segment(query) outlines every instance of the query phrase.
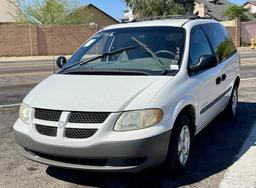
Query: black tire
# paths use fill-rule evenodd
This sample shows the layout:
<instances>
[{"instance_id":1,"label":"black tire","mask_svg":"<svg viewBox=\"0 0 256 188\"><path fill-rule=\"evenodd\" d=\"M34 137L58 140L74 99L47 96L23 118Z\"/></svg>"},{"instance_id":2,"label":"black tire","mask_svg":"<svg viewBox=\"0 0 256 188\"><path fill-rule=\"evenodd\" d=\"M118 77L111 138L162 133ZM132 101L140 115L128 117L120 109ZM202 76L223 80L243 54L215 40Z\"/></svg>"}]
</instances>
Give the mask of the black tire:
<instances>
[{"instance_id":1,"label":"black tire","mask_svg":"<svg viewBox=\"0 0 256 188\"><path fill-rule=\"evenodd\" d=\"M236 115L237 108L238 98L238 87L236 86L234 86L232 92L231 96L229 100L229 102L227 106L224 110L225 115L227 115L229 117L235 117ZM237 104L234 104L235 103Z\"/></svg>"},{"instance_id":2,"label":"black tire","mask_svg":"<svg viewBox=\"0 0 256 188\"><path fill-rule=\"evenodd\" d=\"M174 125L174 127L172 131L170 140L169 145L168 152L165 161L162 166L164 169L165 174L168 174L172 176L179 176L183 174L186 169L190 159L191 147L192 140L193 136L192 123L189 117L190 116L184 115L186 114L183 114L179 115ZM181 132L184 126L187 126L189 131L190 136L189 138L190 148L188 153L188 157L186 161L185 165L180 162L179 155L179 150L178 152L179 144L179 140Z\"/></svg>"}]
</instances>

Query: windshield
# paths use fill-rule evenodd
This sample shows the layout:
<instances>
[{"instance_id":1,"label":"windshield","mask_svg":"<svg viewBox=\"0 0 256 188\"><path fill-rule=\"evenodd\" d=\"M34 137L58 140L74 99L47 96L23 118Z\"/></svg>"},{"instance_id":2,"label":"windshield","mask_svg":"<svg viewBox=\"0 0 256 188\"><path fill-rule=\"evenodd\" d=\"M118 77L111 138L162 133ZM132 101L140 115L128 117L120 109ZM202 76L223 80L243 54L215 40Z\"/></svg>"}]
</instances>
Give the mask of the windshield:
<instances>
[{"instance_id":1,"label":"windshield","mask_svg":"<svg viewBox=\"0 0 256 188\"><path fill-rule=\"evenodd\" d=\"M184 49L185 37L185 31L183 28L173 27L138 27L134 28L126 28L107 30L97 33L92 37L76 52L62 69L61 73L90 72L90 71L97 72L112 71L116 72L120 71L132 71L145 72L149 74L162 74L165 72L177 72L182 59Z\"/></svg>"}]
</instances>

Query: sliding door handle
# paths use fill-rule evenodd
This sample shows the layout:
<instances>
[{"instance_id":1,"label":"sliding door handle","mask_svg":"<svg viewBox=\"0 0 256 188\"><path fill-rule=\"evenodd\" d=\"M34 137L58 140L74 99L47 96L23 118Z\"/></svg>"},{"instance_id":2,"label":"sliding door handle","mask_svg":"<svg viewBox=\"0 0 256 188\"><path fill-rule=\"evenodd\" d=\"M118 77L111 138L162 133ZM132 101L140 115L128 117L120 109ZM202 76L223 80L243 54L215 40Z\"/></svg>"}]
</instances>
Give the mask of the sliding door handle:
<instances>
[{"instance_id":1,"label":"sliding door handle","mask_svg":"<svg viewBox=\"0 0 256 188\"><path fill-rule=\"evenodd\" d=\"M226 78L226 74L223 74L221 78L223 82Z\"/></svg>"},{"instance_id":2,"label":"sliding door handle","mask_svg":"<svg viewBox=\"0 0 256 188\"><path fill-rule=\"evenodd\" d=\"M221 77L217 77L216 80L216 85L218 85L222 82L222 78Z\"/></svg>"}]
</instances>

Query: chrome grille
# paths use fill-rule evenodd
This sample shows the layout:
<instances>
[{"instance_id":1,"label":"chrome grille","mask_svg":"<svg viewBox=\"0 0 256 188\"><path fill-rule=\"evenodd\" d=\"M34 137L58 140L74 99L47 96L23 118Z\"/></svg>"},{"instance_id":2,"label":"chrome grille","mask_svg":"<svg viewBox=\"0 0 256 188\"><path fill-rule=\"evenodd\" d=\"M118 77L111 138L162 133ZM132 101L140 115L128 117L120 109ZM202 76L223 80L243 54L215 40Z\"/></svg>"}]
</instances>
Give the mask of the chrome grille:
<instances>
[{"instance_id":1,"label":"chrome grille","mask_svg":"<svg viewBox=\"0 0 256 188\"><path fill-rule=\"evenodd\" d=\"M71 112L71 114L69 118L69 122L74 123L103 123L107 118L110 114L111 113L105 112Z\"/></svg>"},{"instance_id":2,"label":"chrome grille","mask_svg":"<svg viewBox=\"0 0 256 188\"><path fill-rule=\"evenodd\" d=\"M70 138L74 138L79 139L88 138L92 136L96 133L97 129L88 129L72 128L66 128L65 133L65 137Z\"/></svg>"},{"instance_id":3,"label":"chrome grille","mask_svg":"<svg viewBox=\"0 0 256 188\"><path fill-rule=\"evenodd\" d=\"M35 111L35 115L34 115L36 119L39 119L49 121L59 121L62 111L52 110L44 109L40 109L36 108Z\"/></svg>"},{"instance_id":4,"label":"chrome grille","mask_svg":"<svg viewBox=\"0 0 256 188\"><path fill-rule=\"evenodd\" d=\"M38 133L39 133L46 136L56 137L57 135L57 127L54 127L42 125L36 124L35 126Z\"/></svg>"}]
</instances>

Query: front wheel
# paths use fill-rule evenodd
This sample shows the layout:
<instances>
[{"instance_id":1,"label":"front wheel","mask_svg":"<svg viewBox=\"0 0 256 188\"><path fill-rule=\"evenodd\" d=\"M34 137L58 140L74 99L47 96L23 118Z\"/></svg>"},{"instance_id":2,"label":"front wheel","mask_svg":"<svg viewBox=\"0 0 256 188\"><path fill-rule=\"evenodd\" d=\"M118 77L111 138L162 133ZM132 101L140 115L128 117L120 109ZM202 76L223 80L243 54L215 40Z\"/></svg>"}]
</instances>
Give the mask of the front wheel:
<instances>
[{"instance_id":1,"label":"front wheel","mask_svg":"<svg viewBox=\"0 0 256 188\"><path fill-rule=\"evenodd\" d=\"M173 176L178 176L182 174L185 170L187 166L190 156L191 148L192 136L191 121L187 115L180 115L177 119L173 129L169 145L169 147L165 162L164 161L163 167L165 168L165 172L172 175Z\"/></svg>"}]
</instances>

